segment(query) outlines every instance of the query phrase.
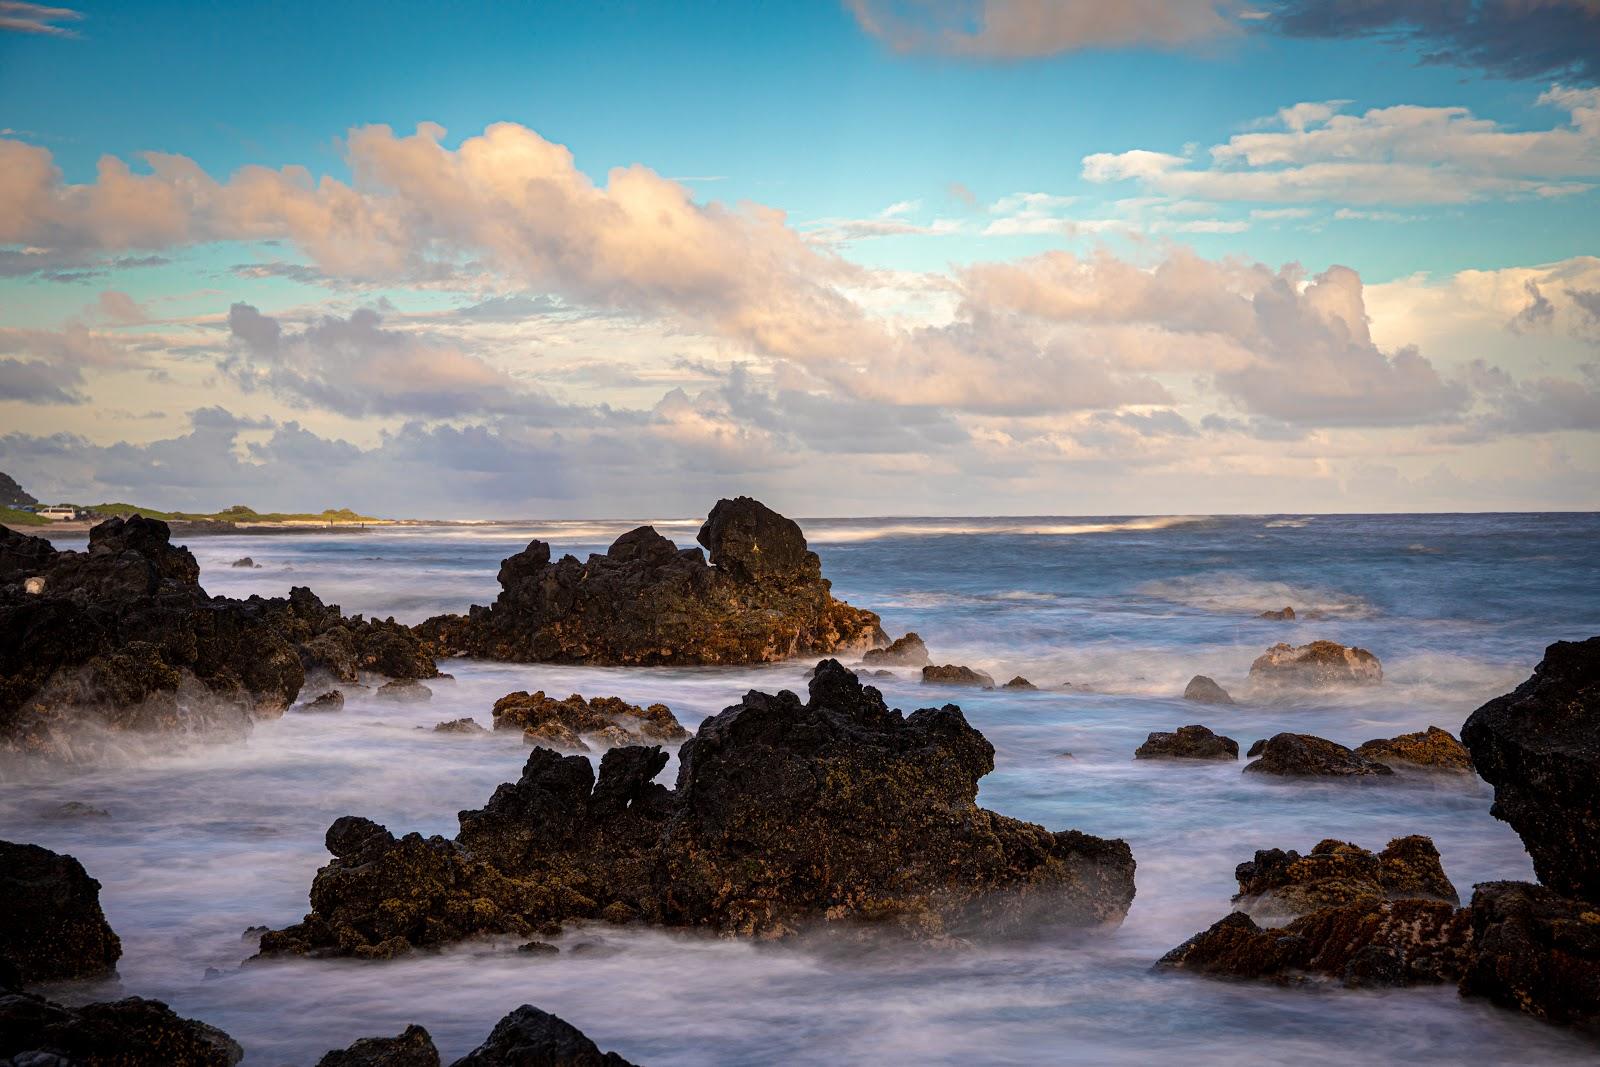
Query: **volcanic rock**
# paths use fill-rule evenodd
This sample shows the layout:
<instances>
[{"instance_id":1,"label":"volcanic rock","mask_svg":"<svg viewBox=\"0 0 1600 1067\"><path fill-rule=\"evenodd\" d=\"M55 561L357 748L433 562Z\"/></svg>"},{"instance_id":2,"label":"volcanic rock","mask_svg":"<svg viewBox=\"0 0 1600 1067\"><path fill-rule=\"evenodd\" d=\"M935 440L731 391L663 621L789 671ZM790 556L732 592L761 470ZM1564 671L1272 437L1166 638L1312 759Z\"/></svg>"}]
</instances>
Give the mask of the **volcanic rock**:
<instances>
[{"instance_id":1,"label":"volcanic rock","mask_svg":"<svg viewBox=\"0 0 1600 1067\"><path fill-rule=\"evenodd\" d=\"M1221 705L1231 705L1236 702L1225 689L1208 676L1196 675L1190 681L1186 687L1183 695L1184 699L1204 704Z\"/></svg>"},{"instance_id":2,"label":"volcanic rock","mask_svg":"<svg viewBox=\"0 0 1600 1067\"><path fill-rule=\"evenodd\" d=\"M181 1018L163 1002L136 997L69 1008L26 992L0 995L0 1062L23 1067L230 1067L242 1059L243 1049L221 1030L196 1020Z\"/></svg>"},{"instance_id":3,"label":"volcanic rock","mask_svg":"<svg viewBox=\"0 0 1600 1067\"><path fill-rule=\"evenodd\" d=\"M1286 606L1280 610L1269 610L1261 612L1258 617L1263 619L1283 621L1293 621L1296 617L1295 610L1290 606Z\"/></svg>"},{"instance_id":4,"label":"volcanic rock","mask_svg":"<svg viewBox=\"0 0 1600 1067\"><path fill-rule=\"evenodd\" d=\"M922 683L927 684L936 684L950 686L970 686L993 688L995 684L993 678L986 673L961 665L947 665L925 665L922 670Z\"/></svg>"},{"instance_id":5,"label":"volcanic rock","mask_svg":"<svg viewBox=\"0 0 1600 1067\"><path fill-rule=\"evenodd\" d=\"M1511 693L1487 702L1468 718L1461 733L1478 773L1495 788L1495 800L1491 812L1514 827L1528 850L1540 881L1562 895L1600 905L1600 639L1600 635L1581 642L1558 642L1549 646L1532 676Z\"/></svg>"},{"instance_id":6,"label":"volcanic rock","mask_svg":"<svg viewBox=\"0 0 1600 1067\"><path fill-rule=\"evenodd\" d=\"M1600 1031L1600 914L1592 905L1563 897L1546 887L1514 882L1493 882L1476 885L1470 909L1475 955L1460 984L1462 995L1487 997L1495 1002L1551 1022L1575 1025L1591 1031Z\"/></svg>"},{"instance_id":7,"label":"volcanic rock","mask_svg":"<svg viewBox=\"0 0 1600 1067\"><path fill-rule=\"evenodd\" d=\"M1249 670L1252 681L1272 685L1303 688L1322 688L1379 684L1382 680L1382 668L1377 657L1365 649L1344 646L1331 641L1318 640L1303 646L1292 646L1286 643L1276 644L1255 660Z\"/></svg>"},{"instance_id":8,"label":"volcanic rock","mask_svg":"<svg viewBox=\"0 0 1600 1067\"><path fill-rule=\"evenodd\" d=\"M816 554L808 550L799 526L751 498L718 501L697 537L710 555L709 565L699 549L680 550L648 525L623 534L606 552L582 562L570 555L551 563L549 545L535 539L523 552L504 560L498 576L503 590L492 607L474 606L468 614L432 617L415 629L435 654L476 656L505 661L640 665L725 664L774 661L810 653L862 651L888 643L876 615L833 599Z\"/></svg>"},{"instance_id":9,"label":"volcanic rock","mask_svg":"<svg viewBox=\"0 0 1600 1067\"><path fill-rule=\"evenodd\" d=\"M612 1052L602 1053L596 1044L580 1031L557 1016L525 1004L510 1013L499 1021L485 1042L456 1062L451 1067L632 1067L629 1061Z\"/></svg>"},{"instance_id":10,"label":"volcanic rock","mask_svg":"<svg viewBox=\"0 0 1600 1067\"><path fill-rule=\"evenodd\" d=\"M914 632L910 632L894 641L886 648L878 649L869 649L863 654L862 663L868 666L894 666L923 667L931 662L927 648L920 636Z\"/></svg>"},{"instance_id":11,"label":"volcanic rock","mask_svg":"<svg viewBox=\"0 0 1600 1067\"><path fill-rule=\"evenodd\" d=\"M485 734L489 732L473 718L465 717L454 720L440 722L433 727L433 732L452 734Z\"/></svg>"},{"instance_id":12,"label":"volcanic rock","mask_svg":"<svg viewBox=\"0 0 1600 1067\"><path fill-rule=\"evenodd\" d=\"M1453 906L1460 905L1457 891L1443 871L1440 855L1430 839L1419 834L1392 840L1378 855L1350 843L1331 839L1319 842L1308 855L1277 849L1256 851L1254 859L1239 865L1235 872L1240 892L1232 898L1235 907L1257 916L1298 916L1327 907L1349 904L1363 897L1440 900Z\"/></svg>"},{"instance_id":13,"label":"volcanic rock","mask_svg":"<svg viewBox=\"0 0 1600 1067\"><path fill-rule=\"evenodd\" d=\"M329 1051L317 1062L317 1067L440 1067L440 1055L427 1030L421 1026L412 1024L396 1037L360 1039L344 1049Z\"/></svg>"},{"instance_id":14,"label":"volcanic rock","mask_svg":"<svg viewBox=\"0 0 1600 1067\"><path fill-rule=\"evenodd\" d=\"M1009 680L1001 686L1002 689L1015 690L1038 690L1036 686L1023 676L1018 675Z\"/></svg>"},{"instance_id":15,"label":"volcanic rock","mask_svg":"<svg viewBox=\"0 0 1600 1067\"><path fill-rule=\"evenodd\" d=\"M677 743L690 737L665 704L654 704L644 707L630 704L616 697L602 697L588 700L575 693L564 700L551 699L541 691L532 694L521 691L508 694L496 702L493 711L495 730L522 730L529 741L567 750L589 751L582 738L588 734L609 747L637 744L647 741Z\"/></svg>"},{"instance_id":16,"label":"volcanic rock","mask_svg":"<svg viewBox=\"0 0 1600 1067\"><path fill-rule=\"evenodd\" d=\"M1422 767L1434 770L1464 772L1472 772L1471 757L1465 746L1446 730L1430 725L1425 731L1399 735L1393 738L1369 740L1355 749L1357 755L1395 767Z\"/></svg>"},{"instance_id":17,"label":"volcanic rock","mask_svg":"<svg viewBox=\"0 0 1600 1067\"><path fill-rule=\"evenodd\" d=\"M97 977L112 971L121 953L121 942L106 920L99 901L100 882L89 876L77 859L34 845L0 841L0 946L0 972L10 972L19 984Z\"/></svg>"},{"instance_id":18,"label":"volcanic rock","mask_svg":"<svg viewBox=\"0 0 1600 1067\"><path fill-rule=\"evenodd\" d=\"M413 679L395 679L379 687L374 694L377 699L400 703L419 703L432 699L432 689Z\"/></svg>"},{"instance_id":19,"label":"volcanic rock","mask_svg":"<svg viewBox=\"0 0 1600 1067\"><path fill-rule=\"evenodd\" d=\"M346 699L340 690L330 690L321 694L304 705L302 710L309 712L335 712L343 709Z\"/></svg>"},{"instance_id":20,"label":"volcanic rock","mask_svg":"<svg viewBox=\"0 0 1600 1067\"><path fill-rule=\"evenodd\" d=\"M1357 754L1343 745L1308 734L1281 733L1252 746L1249 755L1258 757L1244 768L1244 772L1293 777L1345 777L1388 776L1394 773L1387 765Z\"/></svg>"},{"instance_id":21,"label":"volcanic rock","mask_svg":"<svg viewBox=\"0 0 1600 1067\"><path fill-rule=\"evenodd\" d=\"M1237 760L1240 748L1235 740L1214 733L1204 725L1189 725L1178 728L1175 732L1151 732L1144 743L1135 752L1135 759L1174 759Z\"/></svg>"},{"instance_id":22,"label":"volcanic rock","mask_svg":"<svg viewBox=\"0 0 1600 1067\"><path fill-rule=\"evenodd\" d=\"M234 568L254 569L258 568L252 557L245 556L233 562L229 565Z\"/></svg>"},{"instance_id":23,"label":"volcanic rock","mask_svg":"<svg viewBox=\"0 0 1600 1067\"><path fill-rule=\"evenodd\" d=\"M792 693L748 693L742 702L707 720L681 748L675 791L653 782L668 760L660 747L629 746L606 751L597 774L588 759L534 748L518 782L500 785L483 810L461 812L457 839L397 837L371 821L347 816L330 827L327 844L335 858L313 880L310 913L302 924L262 936L261 952L378 957L483 933L537 934L566 921L598 918L706 928L734 935L780 937L813 923L881 921L913 937L965 936L1011 929L1036 916L1077 927L1120 921L1132 899L1134 862L1127 844L1071 831L1052 832L977 807L977 782L993 768L993 749L953 705L903 715L834 660L818 665L806 703Z\"/></svg>"},{"instance_id":24,"label":"volcanic rock","mask_svg":"<svg viewBox=\"0 0 1600 1067\"><path fill-rule=\"evenodd\" d=\"M72 757L74 737L82 726L143 731L247 730L253 717L280 715L296 698L308 672L322 666L313 642L320 636L342 631L352 666L394 677L432 677L437 667L403 625L346 617L304 588L292 589L289 598L235 600L208 596L198 583L199 567L189 550L171 545L167 524L137 516L104 521L91 530L87 552L57 551L42 540L4 531L0 560L0 745ZM26 578L43 577L44 591L34 596L23 591Z\"/></svg>"}]
</instances>

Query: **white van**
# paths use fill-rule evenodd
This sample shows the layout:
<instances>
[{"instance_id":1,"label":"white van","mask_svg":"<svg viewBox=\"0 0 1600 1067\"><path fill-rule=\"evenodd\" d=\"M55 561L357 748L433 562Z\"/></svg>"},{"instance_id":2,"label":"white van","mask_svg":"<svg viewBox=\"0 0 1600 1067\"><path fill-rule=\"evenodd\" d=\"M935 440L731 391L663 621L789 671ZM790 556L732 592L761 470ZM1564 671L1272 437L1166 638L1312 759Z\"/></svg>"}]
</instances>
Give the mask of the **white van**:
<instances>
[{"instance_id":1,"label":"white van","mask_svg":"<svg viewBox=\"0 0 1600 1067\"><path fill-rule=\"evenodd\" d=\"M44 518L54 521L68 521L75 520L79 517L76 509L68 506L50 506L38 510L36 514Z\"/></svg>"}]
</instances>

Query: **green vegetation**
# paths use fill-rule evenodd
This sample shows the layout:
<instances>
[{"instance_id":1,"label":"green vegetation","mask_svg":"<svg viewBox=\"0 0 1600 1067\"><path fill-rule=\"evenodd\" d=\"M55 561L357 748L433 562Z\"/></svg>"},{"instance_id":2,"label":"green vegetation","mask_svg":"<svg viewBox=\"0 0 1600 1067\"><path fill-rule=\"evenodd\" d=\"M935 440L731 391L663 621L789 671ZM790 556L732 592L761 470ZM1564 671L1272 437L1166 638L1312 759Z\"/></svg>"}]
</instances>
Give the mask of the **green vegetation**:
<instances>
[{"instance_id":1,"label":"green vegetation","mask_svg":"<svg viewBox=\"0 0 1600 1067\"><path fill-rule=\"evenodd\" d=\"M315 522L338 524L384 522L376 517L362 515L348 508L328 509L318 513L261 513L246 505L235 505L214 513L169 512L123 503L109 503L89 506L87 510L103 516L124 516L138 514L163 520L216 521L249 525L294 522L298 523Z\"/></svg>"},{"instance_id":2,"label":"green vegetation","mask_svg":"<svg viewBox=\"0 0 1600 1067\"><path fill-rule=\"evenodd\" d=\"M0 506L0 525L13 527L20 526L42 526L49 525L51 521L29 512L5 506Z\"/></svg>"},{"instance_id":3,"label":"green vegetation","mask_svg":"<svg viewBox=\"0 0 1600 1067\"><path fill-rule=\"evenodd\" d=\"M174 518L173 514L149 508L145 508L125 503L106 503L89 506L86 510L91 511L100 516L119 516L124 517L135 514L139 514L149 518L166 520Z\"/></svg>"}]
</instances>

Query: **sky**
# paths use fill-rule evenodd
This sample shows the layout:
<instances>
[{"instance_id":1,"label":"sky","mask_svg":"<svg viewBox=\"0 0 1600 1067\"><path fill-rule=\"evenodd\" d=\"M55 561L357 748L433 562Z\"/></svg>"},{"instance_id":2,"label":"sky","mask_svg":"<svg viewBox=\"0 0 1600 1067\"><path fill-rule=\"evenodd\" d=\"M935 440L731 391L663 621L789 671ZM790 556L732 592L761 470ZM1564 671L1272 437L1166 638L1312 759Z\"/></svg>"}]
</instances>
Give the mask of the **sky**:
<instances>
[{"instance_id":1,"label":"sky","mask_svg":"<svg viewBox=\"0 0 1600 1067\"><path fill-rule=\"evenodd\" d=\"M717 498L745 492L795 515L1075 515L1596 509L1600 498L1600 0L818 0L766 3L342 4L0 3L0 466L41 499L179 509L344 507L399 517L660 517L701 515Z\"/></svg>"}]
</instances>

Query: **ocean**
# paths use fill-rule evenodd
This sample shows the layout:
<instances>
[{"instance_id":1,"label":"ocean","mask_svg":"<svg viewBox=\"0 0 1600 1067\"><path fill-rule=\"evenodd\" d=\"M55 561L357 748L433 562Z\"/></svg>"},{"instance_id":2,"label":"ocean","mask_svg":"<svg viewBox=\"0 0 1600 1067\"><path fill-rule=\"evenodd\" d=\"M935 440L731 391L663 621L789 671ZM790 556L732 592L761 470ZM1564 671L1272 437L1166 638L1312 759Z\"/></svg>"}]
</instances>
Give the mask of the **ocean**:
<instances>
[{"instance_id":1,"label":"ocean","mask_svg":"<svg viewBox=\"0 0 1600 1067\"><path fill-rule=\"evenodd\" d=\"M1549 642L1600 634L1600 514L800 520L839 597L879 612L890 635L916 630L939 661L1032 680L1038 692L953 690L923 686L913 670L873 681L902 710L955 702L996 747L996 770L982 781L979 804L1048 826L1128 839L1138 863L1137 896L1124 924L1072 944L1046 937L959 949L756 944L655 930L598 926L565 933L560 957L521 956L512 942L473 944L393 962L294 961L239 965L255 949L244 929L298 921L333 818L359 813L401 832L454 834L458 809L482 807L497 783L517 778L527 750L519 737L434 735L433 723L470 715L488 726L493 700L518 688L666 703L689 729L751 690L803 689L811 661L743 668L619 669L445 661L431 703L392 706L354 692L340 714L287 713L240 742L128 747L112 765L69 772L42 769L0 781L3 836L74 854L103 885L102 903L125 948L117 980L55 989L64 1000L142 994L225 1029L245 1046L247 1067L311 1064L326 1050L421 1022L449 1061L474 1047L506 1011L528 1002L565 1017L604 1047L642 1064L845 1063L1593 1063L1592 1044L1443 987L1377 992L1235 983L1150 972L1157 957L1230 911L1234 866L1267 847L1307 849L1329 836L1374 849L1406 833L1432 836L1463 899L1476 881L1533 878L1517 835L1490 816L1491 788L1474 778L1420 776L1312 783L1259 780L1235 764L1134 761L1147 733L1199 722L1246 745L1280 731L1310 732L1348 745L1437 725L1455 733L1474 708L1525 679ZM498 562L536 536L582 557L637 523L548 522L191 540L210 593L281 595L301 584L348 611L412 621L494 599ZM1242 698L1250 662L1271 644L1319 638L1365 647L1382 658L1385 683L1365 689L1204 708L1178 698L1191 675L1207 674ZM71 800L106 810L107 816L61 819L55 809ZM697 521L655 521L658 531L691 544ZM1301 616L1291 623L1256 617L1288 605ZM260 569L229 566L248 554Z\"/></svg>"}]
</instances>

